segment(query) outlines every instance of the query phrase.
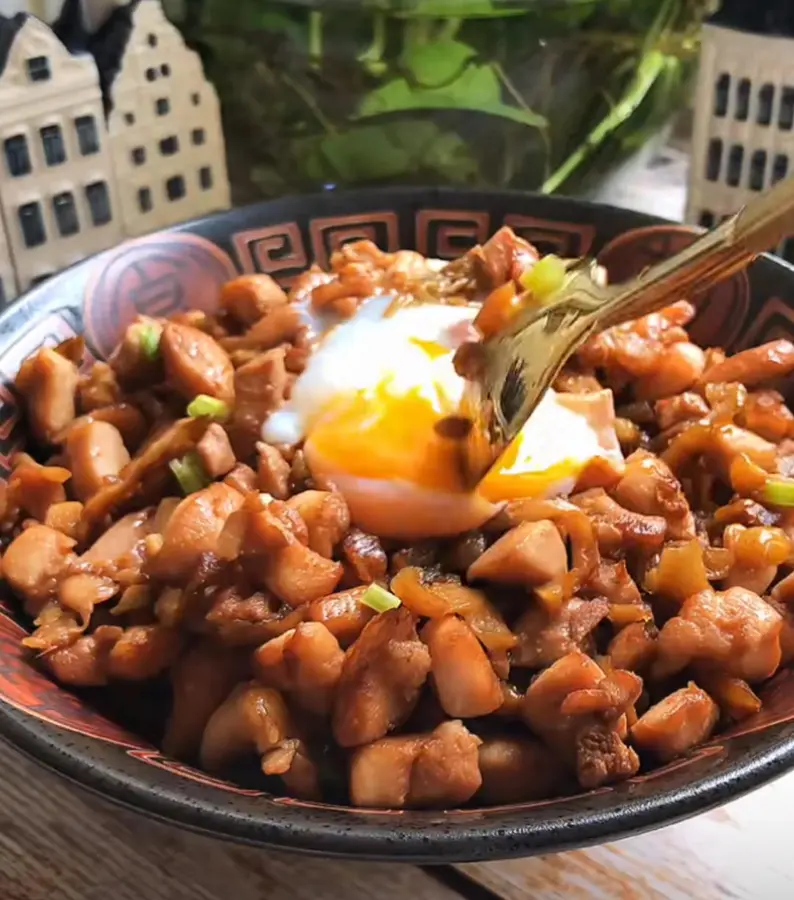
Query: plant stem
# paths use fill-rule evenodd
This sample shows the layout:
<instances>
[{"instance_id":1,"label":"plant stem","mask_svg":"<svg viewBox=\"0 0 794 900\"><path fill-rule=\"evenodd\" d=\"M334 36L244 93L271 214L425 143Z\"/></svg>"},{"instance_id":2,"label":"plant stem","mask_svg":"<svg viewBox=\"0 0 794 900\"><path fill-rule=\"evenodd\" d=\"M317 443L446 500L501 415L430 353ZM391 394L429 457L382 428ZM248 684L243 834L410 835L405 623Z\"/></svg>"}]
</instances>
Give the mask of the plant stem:
<instances>
[{"instance_id":1,"label":"plant stem","mask_svg":"<svg viewBox=\"0 0 794 900\"><path fill-rule=\"evenodd\" d=\"M621 99L592 131L583 142L543 184L540 189L542 193L554 193L573 173L606 139L611 133L628 120L648 94L667 63L665 55L658 51L652 51L644 57L639 66L634 78Z\"/></svg>"},{"instance_id":2,"label":"plant stem","mask_svg":"<svg viewBox=\"0 0 794 900\"><path fill-rule=\"evenodd\" d=\"M373 36L371 45L357 58L371 74L376 75L383 74L386 67L383 57L386 47L386 15L382 12L376 12L373 16Z\"/></svg>"},{"instance_id":3,"label":"plant stem","mask_svg":"<svg viewBox=\"0 0 794 900\"><path fill-rule=\"evenodd\" d=\"M308 54L314 67L318 67L322 59L323 51L323 30L322 13L313 9L309 14L308 49Z\"/></svg>"}]
</instances>

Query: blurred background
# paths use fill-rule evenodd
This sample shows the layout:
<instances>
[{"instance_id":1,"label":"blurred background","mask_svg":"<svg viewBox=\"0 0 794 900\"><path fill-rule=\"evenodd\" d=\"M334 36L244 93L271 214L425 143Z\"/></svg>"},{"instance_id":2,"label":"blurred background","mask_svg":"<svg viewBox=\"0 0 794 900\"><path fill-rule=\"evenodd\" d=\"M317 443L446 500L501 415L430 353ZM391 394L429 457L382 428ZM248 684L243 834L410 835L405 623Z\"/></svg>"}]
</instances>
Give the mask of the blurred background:
<instances>
[{"instance_id":1,"label":"blurred background","mask_svg":"<svg viewBox=\"0 0 794 900\"><path fill-rule=\"evenodd\" d=\"M794 131L794 1L786 0L326 0L163 0L164 11L198 55L220 99L232 202L238 204L318 189L400 183L512 188L585 196L707 226L735 210L749 194L786 175ZM87 34L97 33L116 9L156 0L77 0ZM0 0L4 15L26 10L57 26L64 13L64 0Z\"/></svg>"}]
</instances>

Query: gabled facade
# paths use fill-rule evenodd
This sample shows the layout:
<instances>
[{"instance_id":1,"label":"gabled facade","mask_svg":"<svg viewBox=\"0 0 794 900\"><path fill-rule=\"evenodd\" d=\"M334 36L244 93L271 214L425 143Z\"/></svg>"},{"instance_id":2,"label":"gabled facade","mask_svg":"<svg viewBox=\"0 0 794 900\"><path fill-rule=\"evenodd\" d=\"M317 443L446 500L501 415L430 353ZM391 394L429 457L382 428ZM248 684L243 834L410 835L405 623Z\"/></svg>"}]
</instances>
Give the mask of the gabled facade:
<instances>
[{"instance_id":1,"label":"gabled facade","mask_svg":"<svg viewBox=\"0 0 794 900\"><path fill-rule=\"evenodd\" d=\"M199 56L187 47L179 31L167 19L158 0L136 0L114 11L90 43L103 83L112 158L118 185L123 229L128 236L139 235L229 207L230 197L219 103L215 89L205 77Z\"/></svg>"},{"instance_id":2,"label":"gabled facade","mask_svg":"<svg viewBox=\"0 0 794 900\"><path fill-rule=\"evenodd\" d=\"M105 128L103 103L97 67L90 55L72 55L44 22L23 13L10 18L0 16L0 204L19 291L54 273L121 240L123 233L116 194L116 180Z\"/></svg>"},{"instance_id":3,"label":"gabled facade","mask_svg":"<svg viewBox=\"0 0 794 900\"><path fill-rule=\"evenodd\" d=\"M16 276L6 232L5 224L0 211L0 309L17 294Z\"/></svg>"}]
</instances>

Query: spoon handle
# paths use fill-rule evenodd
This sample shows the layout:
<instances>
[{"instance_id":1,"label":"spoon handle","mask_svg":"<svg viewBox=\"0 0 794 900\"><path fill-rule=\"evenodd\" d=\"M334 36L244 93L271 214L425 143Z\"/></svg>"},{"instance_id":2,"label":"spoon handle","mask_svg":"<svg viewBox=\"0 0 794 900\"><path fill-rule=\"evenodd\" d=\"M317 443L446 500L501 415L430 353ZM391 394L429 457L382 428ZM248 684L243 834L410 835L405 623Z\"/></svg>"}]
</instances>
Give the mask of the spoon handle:
<instances>
[{"instance_id":1,"label":"spoon handle","mask_svg":"<svg viewBox=\"0 0 794 900\"><path fill-rule=\"evenodd\" d=\"M722 281L749 265L756 256L774 246L787 235L794 233L794 177L780 182L745 206L739 212L674 256L649 268L632 280L609 289L612 296L601 306L597 314L598 327L603 328L653 312L667 303L695 296L714 284Z\"/></svg>"}]
</instances>

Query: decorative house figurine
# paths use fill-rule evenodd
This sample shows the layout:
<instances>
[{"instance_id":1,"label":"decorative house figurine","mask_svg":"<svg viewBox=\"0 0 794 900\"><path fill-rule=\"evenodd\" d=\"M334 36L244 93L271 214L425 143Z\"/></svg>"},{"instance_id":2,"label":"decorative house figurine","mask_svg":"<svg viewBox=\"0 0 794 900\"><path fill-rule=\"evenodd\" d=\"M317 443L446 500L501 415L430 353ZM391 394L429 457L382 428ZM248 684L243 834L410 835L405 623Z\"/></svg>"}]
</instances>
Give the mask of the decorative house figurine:
<instances>
[{"instance_id":1,"label":"decorative house figurine","mask_svg":"<svg viewBox=\"0 0 794 900\"><path fill-rule=\"evenodd\" d=\"M789 0L754 5L741 0L725 1L718 16L703 28L700 64L695 107L693 145L686 219L694 224L711 227L735 212L754 195L794 172L794 12ZM779 255L794 262L794 241L788 238L778 249Z\"/></svg>"},{"instance_id":2,"label":"decorative house figurine","mask_svg":"<svg viewBox=\"0 0 794 900\"><path fill-rule=\"evenodd\" d=\"M158 0L135 0L120 6L112 0L55 0L32 4L51 17L60 5L59 16L52 28L28 12L0 16L0 302L4 302L60 269L119 241L229 207L230 198L219 106L215 90L205 78L199 56L187 48L178 30L168 22ZM96 31L86 25L101 21L105 20Z\"/></svg>"},{"instance_id":3,"label":"decorative house figurine","mask_svg":"<svg viewBox=\"0 0 794 900\"><path fill-rule=\"evenodd\" d=\"M20 14L11 19L0 19L0 46L6 46L5 58L0 60L0 143L3 155L3 172L0 178L0 202L20 291L64 267L120 241L123 235L116 205L114 175L104 123L104 113L97 66L89 55L72 55L48 26L34 17Z\"/></svg>"},{"instance_id":4,"label":"decorative house figurine","mask_svg":"<svg viewBox=\"0 0 794 900\"><path fill-rule=\"evenodd\" d=\"M230 206L230 190L227 175L219 102L214 87L205 79L199 55L188 49L178 29L167 20L158 0L133 0L128 5L116 9L89 44L100 70L108 112L108 127L121 204L121 214L125 233L132 237Z\"/></svg>"}]
</instances>

